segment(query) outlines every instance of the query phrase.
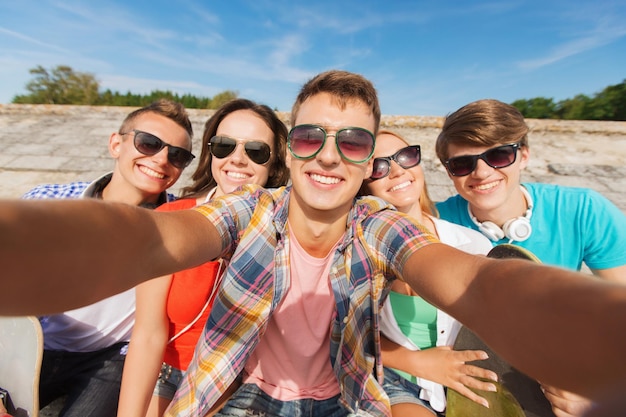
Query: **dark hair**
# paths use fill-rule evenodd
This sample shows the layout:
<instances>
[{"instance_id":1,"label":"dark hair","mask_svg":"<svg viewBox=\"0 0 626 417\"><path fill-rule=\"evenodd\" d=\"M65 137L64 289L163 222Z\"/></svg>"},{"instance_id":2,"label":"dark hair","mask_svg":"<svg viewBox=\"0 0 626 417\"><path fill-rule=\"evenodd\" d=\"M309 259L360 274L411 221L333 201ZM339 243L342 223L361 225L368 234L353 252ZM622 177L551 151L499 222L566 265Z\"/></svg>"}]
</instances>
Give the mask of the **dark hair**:
<instances>
[{"instance_id":1,"label":"dark hair","mask_svg":"<svg viewBox=\"0 0 626 417\"><path fill-rule=\"evenodd\" d=\"M160 99L148 105L132 112L126 116L120 127L119 132L126 132L132 129L132 125L136 118L147 113L154 113L170 119L183 128L188 133L190 141L193 136L193 128L185 107L180 103L165 99Z\"/></svg>"},{"instance_id":2,"label":"dark hair","mask_svg":"<svg viewBox=\"0 0 626 417\"><path fill-rule=\"evenodd\" d=\"M319 74L308 81L304 85L301 89L292 108L290 124L295 126L295 120L302 104L309 98L320 93L328 93L336 100L340 108L344 109L348 101L355 100L361 101L369 107L375 119L375 131L372 133L376 134L380 123L381 113L376 90L371 82L362 76L358 74L337 70L331 70Z\"/></svg>"},{"instance_id":3,"label":"dark hair","mask_svg":"<svg viewBox=\"0 0 626 417\"><path fill-rule=\"evenodd\" d=\"M442 129L436 141L436 154L442 163L449 158L449 145L488 146L501 145L513 143L520 143L523 147L528 147L528 140L527 136L529 129L525 122L524 117L518 109L508 104L492 99L482 99L466 105L446 117Z\"/></svg>"},{"instance_id":4,"label":"dark hair","mask_svg":"<svg viewBox=\"0 0 626 417\"><path fill-rule=\"evenodd\" d=\"M264 185L269 188L285 185L289 177L289 172L285 162L286 150L287 128L272 109L265 105L256 103L250 100L239 98L230 101L221 106L206 122L202 139L201 152L198 165L192 176L193 184L182 189L181 195L186 197L198 195L211 189L217 185L211 171L212 156L209 150L209 141L216 133L219 126L226 116L236 111L243 110L250 110L257 114L263 120L273 133L274 150L272 159L268 168L269 172L268 182Z\"/></svg>"}]
</instances>

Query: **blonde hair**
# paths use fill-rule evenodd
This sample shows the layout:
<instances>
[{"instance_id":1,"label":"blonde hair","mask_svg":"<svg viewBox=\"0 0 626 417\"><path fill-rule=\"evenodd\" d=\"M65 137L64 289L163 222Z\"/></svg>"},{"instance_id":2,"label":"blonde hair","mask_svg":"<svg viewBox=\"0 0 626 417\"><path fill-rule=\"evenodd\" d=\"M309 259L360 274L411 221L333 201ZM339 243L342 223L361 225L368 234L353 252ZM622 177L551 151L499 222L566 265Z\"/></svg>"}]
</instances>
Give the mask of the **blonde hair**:
<instances>
[{"instance_id":1,"label":"blonde hair","mask_svg":"<svg viewBox=\"0 0 626 417\"><path fill-rule=\"evenodd\" d=\"M426 181L424 181L422 192L419 198L420 207L422 212L430 216L439 217L439 214L434 202L431 199L428 192L427 187ZM377 136L385 134L393 136L397 138L403 142L408 146L410 146L409 142L404 138L397 133L390 130L380 130L377 135ZM364 185L366 188L367 186L365 183Z\"/></svg>"}]
</instances>

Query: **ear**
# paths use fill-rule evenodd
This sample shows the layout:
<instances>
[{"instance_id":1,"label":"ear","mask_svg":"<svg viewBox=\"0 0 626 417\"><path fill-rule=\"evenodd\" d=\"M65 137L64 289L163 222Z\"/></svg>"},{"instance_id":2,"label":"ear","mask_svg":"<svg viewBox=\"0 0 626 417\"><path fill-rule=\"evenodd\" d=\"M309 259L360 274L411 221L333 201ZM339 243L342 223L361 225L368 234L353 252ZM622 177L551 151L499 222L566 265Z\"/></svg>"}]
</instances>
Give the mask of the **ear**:
<instances>
[{"instance_id":1,"label":"ear","mask_svg":"<svg viewBox=\"0 0 626 417\"><path fill-rule=\"evenodd\" d=\"M285 165L291 170L292 157L291 152L287 149L286 148L285 161Z\"/></svg>"},{"instance_id":2,"label":"ear","mask_svg":"<svg viewBox=\"0 0 626 417\"><path fill-rule=\"evenodd\" d=\"M530 150L527 146L524 146L520 147L520 154L521 152L520 159L520 169L525 169L527 166L529 162L530 158Z\"/></svg>"},{"instance_id":3,"label":"ear","mask_svg":"<svg viewBox=\"0 0 626 417\"><path fill-rule=\"evenodd\" d=\"M121 151L121 147L123 139L122 135L121 135L116 132L112 133L109 139L109 144L108 146L110 155L115 159L119 158Z\"/></svg>"}]
</instances>

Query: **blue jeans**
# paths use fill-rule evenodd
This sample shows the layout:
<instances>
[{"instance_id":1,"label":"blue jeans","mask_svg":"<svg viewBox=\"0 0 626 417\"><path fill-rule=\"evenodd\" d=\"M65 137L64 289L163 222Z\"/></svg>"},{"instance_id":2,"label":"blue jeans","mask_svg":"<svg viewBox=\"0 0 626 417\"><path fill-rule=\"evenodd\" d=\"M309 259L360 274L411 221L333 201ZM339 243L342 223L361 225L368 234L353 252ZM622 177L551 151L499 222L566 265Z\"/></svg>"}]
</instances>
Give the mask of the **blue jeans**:
<instances>
[{"instance_id":1,"label":"blue jeans","mask_svg":"<svg viewBox=\"0 0 626 417\"><path fill-rule=\"evenodd\" d=\"M243 384L233 395L215 417L251 417L255 416L272 417L282 417L286 416L293 417L345 417L350 415L349 411L344 408L339 402L339 395L326 400L304 399L284 402L271 397L264 392L256 384Z\"/></svg>"},{"instance_id":2,"label":"blue jeans","mask_svg":"<svg viewBox=\"0 0 626 417\"><path fill-rule=\"evenodd\" d=\"M127 343L118 343L108 348L93 352L75 352L44 350L40 383L40 407L42 408L59 397L67 396L63 409L59 412L59 417L116 417Z\"/></svg>"},{"instance_id":3,"label":"blue jeans","mask_svg":"<svg viewBox=\"0 0 626 417\"><path fill-rule=\"evenodd\" d=\"M173 399L176 391L182 379L183 375L181 370L163 362L162 365L161 370L157 379L153 395L171 400Z\"/></svg>"},{"instance_id":4,"label":"blue jeans","mask_svg":"<svg viewBox=\"0 0 626 417\"><path fill-rule=\"evenodd\" d=\"M421 389L418 385L408 380L394 371L390 368L384 367L384 379L383 388L388 396L392 406L403 403L411 403L420 405L424 407L436 414L427 401L421 400L419 396Z\"/></svg>"}]
</instances>

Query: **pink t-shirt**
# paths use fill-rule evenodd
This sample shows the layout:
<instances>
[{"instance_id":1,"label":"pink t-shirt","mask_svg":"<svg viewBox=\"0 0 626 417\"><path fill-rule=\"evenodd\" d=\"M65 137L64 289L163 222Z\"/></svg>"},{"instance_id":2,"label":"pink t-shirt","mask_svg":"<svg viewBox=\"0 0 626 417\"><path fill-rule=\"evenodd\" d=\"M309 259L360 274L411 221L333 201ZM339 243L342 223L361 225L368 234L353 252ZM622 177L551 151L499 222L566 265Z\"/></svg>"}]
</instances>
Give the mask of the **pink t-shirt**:
<instances>
[{"instance_id":1,"label":"pink t-shirt","mask_svg":"<svg viewBox=\"0 0 626 417\"><path fill-rule=\"evenodd\" d=\"M290 232L290 261L291 285L284 299L270 319L267 330L245 366L244 383L254 383L270 396L281 401L287 401L306 398L321 400L330 398L340 393L339 385L330 362L330 323L335 310L335 303L328 277L334 253L334 247L325 258L316 258L309 255L300 245L294 235Z\"/></svg>"}]
</instances>

